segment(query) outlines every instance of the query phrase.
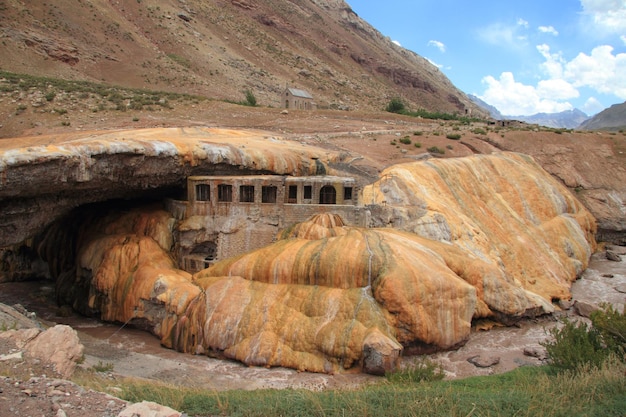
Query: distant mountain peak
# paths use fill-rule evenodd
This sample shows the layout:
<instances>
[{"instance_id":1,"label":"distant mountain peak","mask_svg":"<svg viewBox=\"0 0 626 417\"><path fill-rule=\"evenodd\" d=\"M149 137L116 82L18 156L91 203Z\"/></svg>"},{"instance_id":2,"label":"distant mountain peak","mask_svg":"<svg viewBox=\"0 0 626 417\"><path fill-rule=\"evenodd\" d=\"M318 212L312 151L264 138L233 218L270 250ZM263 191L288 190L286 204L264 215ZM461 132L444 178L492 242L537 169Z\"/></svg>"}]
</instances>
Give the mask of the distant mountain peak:
<instances>
[{"instance_id":1,"label":"distant mountain peak","mask_svg":"<svg viewBox=\"0 0 626 417\"><path fill-rule=\"evenodd\" d=\"M626 102L619 104L615 104L592 117L580 125L580 128L586 130L615 130L626 129Z\"/></svg>"}]
</instances>

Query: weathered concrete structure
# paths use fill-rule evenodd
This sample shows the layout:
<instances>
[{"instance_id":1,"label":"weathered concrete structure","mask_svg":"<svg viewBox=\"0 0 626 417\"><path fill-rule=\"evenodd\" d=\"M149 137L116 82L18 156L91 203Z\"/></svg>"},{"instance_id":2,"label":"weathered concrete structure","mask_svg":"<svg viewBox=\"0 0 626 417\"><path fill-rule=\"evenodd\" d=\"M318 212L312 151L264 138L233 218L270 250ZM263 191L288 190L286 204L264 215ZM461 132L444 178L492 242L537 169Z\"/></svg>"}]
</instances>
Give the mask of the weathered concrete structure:
<instances>
[{"instance_id":1,"label":"weathered concrete structure","mask_svg":"<svg viewBox=\"0 0 626 417\"><path fill-rule=\"evenodd\" d=\"M187 201L169 201L168 208L176 218L182 221L177 238L176 251L180 268L190 272L196 272L208 267L215 261L232 257L271 244L280 230L304 221L316 214L327 213L338 214L347 223L353 226L367 227L369 216L368 209L359 205L358 196L360 192L353 178L331 176L311 176L295 177L275 175L254 175L250 176L191 176L187 182Z\"/></svg>"}]
</instances>

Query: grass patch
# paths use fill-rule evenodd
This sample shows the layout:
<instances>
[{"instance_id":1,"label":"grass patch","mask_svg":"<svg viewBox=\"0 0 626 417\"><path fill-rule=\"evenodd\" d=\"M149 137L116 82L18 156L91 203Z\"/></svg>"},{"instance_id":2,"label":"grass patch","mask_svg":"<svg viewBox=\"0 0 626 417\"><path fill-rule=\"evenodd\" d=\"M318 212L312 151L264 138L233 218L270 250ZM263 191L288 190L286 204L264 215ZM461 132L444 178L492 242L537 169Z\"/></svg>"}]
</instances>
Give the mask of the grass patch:
<instances>
[{"instance_id":1,"label":"grass patch","mask_svg":"<svg viewBox=\"0 0 626 417\"><path fill-rule=\"evenodd\" d=\"M9 92L18 90L27 91L34 89L45 91L46 100L50 102L56 101L59 96L60 92L77 95L81 99L92 98L111 102L116 110L124 111L128 109L135 110L140 110L145 106L159 106L165 108L171 108L170 101L197 101L206 100L206 97L185 94L126 88L91 82L66 80L0 71L0 79L7 80L0 85L0 91Z\"/></svg>"},{"instance_id":2,"label":"grass patch","mask_svg":"<svg viewBox=\"0 0 626 417\"><path fill-rule=\"evenodd\" d=\"M317 392L302 390L209 391L198 388L185 388L136 380L115 381L115 385L123 390L119 396L128 401L154 401L194 416L224 415L233 416L401 416L548 416L622 416L626 406L626 367L621 361L610 361L600 368L588 368L559 374L549 367L523 367L509 373L493 376L468 378L463 380L427 382L403 379L397 380L383 380L379 383L354 390L337 390ZM105 392L113 382L91 375L89 380L92 388Z\"/></svg>"}]
</instances>

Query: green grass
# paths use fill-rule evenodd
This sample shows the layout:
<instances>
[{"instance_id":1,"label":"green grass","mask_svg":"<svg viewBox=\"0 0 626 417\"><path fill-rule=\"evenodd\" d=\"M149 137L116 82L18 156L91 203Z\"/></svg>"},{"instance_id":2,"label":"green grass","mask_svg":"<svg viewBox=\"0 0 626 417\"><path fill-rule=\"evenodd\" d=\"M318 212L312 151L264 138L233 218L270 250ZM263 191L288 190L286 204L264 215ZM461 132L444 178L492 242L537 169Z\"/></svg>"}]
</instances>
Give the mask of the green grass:
<instances>
[{"instance_id":1,"label":"green grass","mask_svg":"<svg viewBox=\"0 0 626 417\"><path fill-rule=\"evenodd\" d=\"M557 372L551 367L523 367L511 372L494 376L476 377L453 381L416 382L381 380L380 383L353 390L331 390L318 392L303 390L210 391L199 388L185 388L162 384L154 384L133 380L118 381L116 385L122 389L121 398L130 401L154 401L194 416L224 415L231 416L461 416L547 416L624 416L626 409L626 364L613 359L600 368L581 368L573 371ZM95 389L106 390L102 386Z\"/></svg>"},{"instance_id":2,"label":"green grass","mask_svg":"<svg viewBox=\"0 0 626 417\"><path fill-rule=\"evenodd\" d=\"M92 97L108 101L115 105L117 110L126 110L125 102L129 102L130 109L139 110L146 106L159 106L165 108L171 108L170 101L192 101L207 100L201 96L150 90L126 88L104 84L84 81L66 80L0 71L0 79L5 79L6 83L0 84L0 92L9 92L17 90L26 91L33 89L38 89L45 92L45 96L48 101L52 101L57 98L59 92L74 93L78 94L81 99Z\"/></svg>"}]
</instances>

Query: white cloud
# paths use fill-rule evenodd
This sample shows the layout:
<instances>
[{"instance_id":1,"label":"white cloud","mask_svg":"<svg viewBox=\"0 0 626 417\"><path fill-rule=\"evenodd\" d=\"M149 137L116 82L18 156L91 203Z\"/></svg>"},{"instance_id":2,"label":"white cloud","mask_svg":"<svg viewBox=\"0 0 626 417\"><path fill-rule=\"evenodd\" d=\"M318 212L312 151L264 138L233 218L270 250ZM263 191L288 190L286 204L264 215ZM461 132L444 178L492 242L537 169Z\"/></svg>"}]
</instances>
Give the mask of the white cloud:
<instances>
[{"instance_id":1,"label":"white cloud","mask_svg":"<svg viewBox=\"0 0 626 417\"><path fill-rule=\"evenodd\" d=\"M589 97L591 98L587 99L581 110L585 112L588 115L592 116L601 111L606 107L601 103L594 97Z\"/></svg>"},{"instance_id":2,"label":"white cloud","mask_svg":"<svg viewBox=\"0 0 626 417\"><path fill-rule=\"evenodd\" d=\"M559 32L552 26L539 26L538 29L540 32L555 35L553 36L558 36Z\"/></svg>"},{"instance_id":3,"label":"white cloud","mask_svg":"<svg viewBox=\"0 0 626 417\"><path fill-rule=\"evenodd\" d=\"M592 49L591 56L581 52L569 62L563 58L561 53L551 53L549 45L544 44L536 46L539 52L546 60L540 67L554 84L558 80L566 82L574 88L589 87L600 93L614 95L621 99L626 99L626 53L613 54L613 47L608 45L602 45ZM566 86L560 83L562 87Z\"/></svg>"},{"instance_id":4,"label":"white cloud","mask_svg":"<svg viewBox=\"0 0 626 417\"><path fill-rule=\"evenodd\" d=\"M551 53L549 46L545 44L541 44L536 47L539 52L546 60L541 66L550 78L562 78L563 74L563 65L565 61L560 53Z\"/></svg>"},{"instance_id":5,"label":"white cloud","mask_svg":"<svg viewBox=\"0 0 626 417\"><path fill-rule=\"evenodd\" d=\"M392 40L391 42L398 46L402 47L401 43L400 42L396 40Z\"/></svg>"},{"instance_id":6,"label":"white cloud","mask_svg":"<svg viewBox=\"0 0 626 417\"><path fill-rule=\"evenodd\" d=\"M536 87L517 82L511 72L503 72L498 80L491 76L484 77L482 82L487 85L485 92L480 98L486 102L496 107L503 115L531 115L537 113L554 113L572 109L574 107L570 103L557 101L552 95L556 91L563 97L573 93L571 86L559 82L555 83L549 82ZM563 87L563 91L558 89Z\"/></svg>"},{"instance_id":7,"label":"white cloud","mask_svg":"<svg viewBox=\"0 0 626 417\"><path fill-rule=\"evenodd\" d=\"M620 38L625 45L626 45L626 35L622 35L621 37L620 35Z\"/></svg>"},{"instance_id":8,"label":"white cloud","mask_svg":"<svg viewBox=\"0 0 626 417\"><path fill-rule=\"evenodd\" d=\"M594 24L596 29L604 32L622 34L626 31L626 2L623 0L581 0L581 2L585 15L589 17Z\"/></svg>"},{"instance_id":9,"label":"white cloud","mask_svg":"<svg viewBox=\"0 0 626 417\"><path fill-rule=\"evenodd\" d=\"M564 65L564 78L569 81L576 87L589 87L601 93L616 95L618 98L626 100L626 53L619 53L613 56L613 47L608 45L602 45L593 49L590 56L580 52L573 60Z\"/></svg>"},{"instance_id":10,"label":"white cloud","mask_svg":"<svg viewBox=\"0 0 626 417\"><path fill-rule=\"evenodd\" d=\"M434 40L430 40L427 44L428 46L432 46L437 48L440 52L444 53L446 51L446 47L445 44L439 41Z\"/></svg>"},{"instance_id":11,"label":"white cloud","mask_svg":"<svg viewBox=\"0 0 626 417\"><path fill-rule=\"evenodd\" d=\"M528 28L529 24L529 22L521 18L520 17L517 21L517 25L526 28Z\"/></svg>"},{"instance_id":12,"label":"white cloud","mask_svg":"<svg viewBox=\"0 0 626 417\"><path fill-rule=\"evenodd\" d=\"M539 97L550 98L556 100L566 100L579 97L580 95L579 91L567 81L560 79L551 79L549 80L540 80L537 86L537 93Z\"/></svg>"},{"instance_id":13,"label":"white cloud","mask_svg":"<svg viewBox=\"0 0 626 417\"><path fill-rule=\"evenodd\" d=\"M493 45L504 46L510 48L516 48L526 45L527 37L521 32L525 26L520 25L520 21L515 25L506 25L502 23L495 23L478 30L478 38L485 42ZM522 23L526 21L521 20Z\"/></svg>"}]
</instances>

